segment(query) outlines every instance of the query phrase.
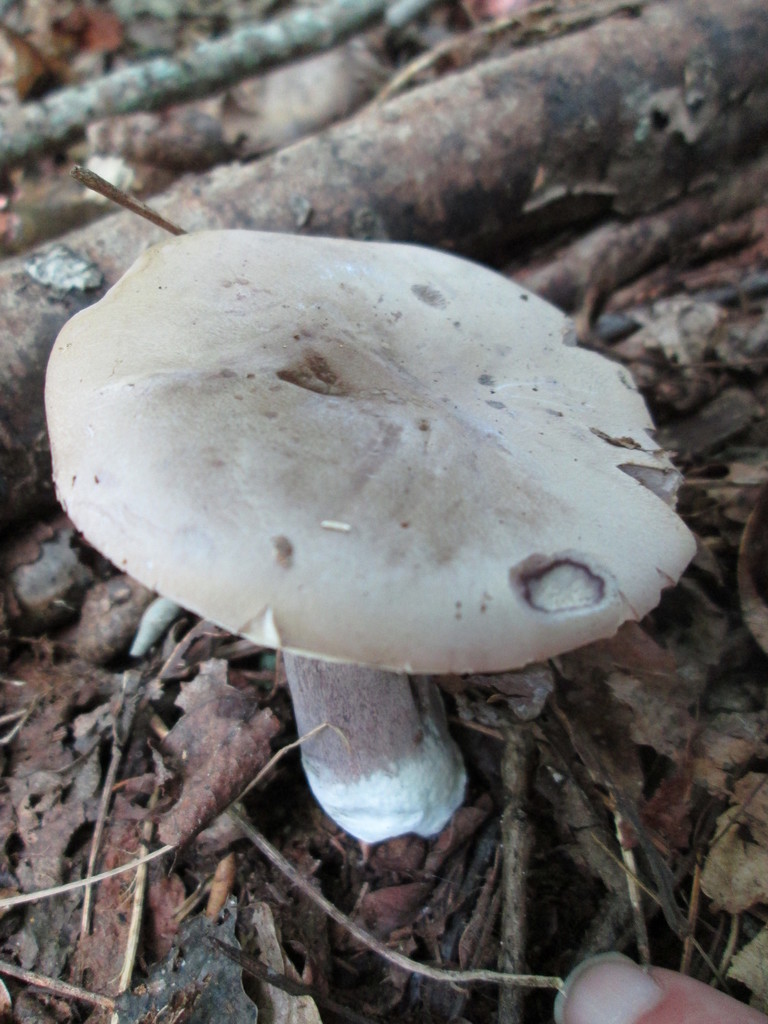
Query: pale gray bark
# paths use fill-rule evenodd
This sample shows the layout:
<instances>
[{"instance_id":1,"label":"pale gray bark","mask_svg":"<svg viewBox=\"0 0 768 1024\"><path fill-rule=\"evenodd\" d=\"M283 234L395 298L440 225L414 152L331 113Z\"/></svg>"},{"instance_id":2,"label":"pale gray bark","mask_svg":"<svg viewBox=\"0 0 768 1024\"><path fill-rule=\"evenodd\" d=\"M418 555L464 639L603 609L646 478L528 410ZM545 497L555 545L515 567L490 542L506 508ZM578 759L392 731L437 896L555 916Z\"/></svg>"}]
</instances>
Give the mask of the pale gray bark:
<instances>
[{"instance_id":1,"label":"pale gray bark","mask_svg":"<svg viewBox=\"0 0 768 1024\"><path fill-rule=\"evenodd\" d=\"M280 18L244 27L225 37L201 43L188 53L172 57L159 57L123 68L101 78L59 90L36 103L28 103L7 112L0 123L0 170L43 150L66 143L81 133L90 122L109 116L158 109L174 102L206 96L256 73L307 53L327 49L382 17L388 0L332 0L324 6L296 10Z\"/></svg>"}]
</instances>

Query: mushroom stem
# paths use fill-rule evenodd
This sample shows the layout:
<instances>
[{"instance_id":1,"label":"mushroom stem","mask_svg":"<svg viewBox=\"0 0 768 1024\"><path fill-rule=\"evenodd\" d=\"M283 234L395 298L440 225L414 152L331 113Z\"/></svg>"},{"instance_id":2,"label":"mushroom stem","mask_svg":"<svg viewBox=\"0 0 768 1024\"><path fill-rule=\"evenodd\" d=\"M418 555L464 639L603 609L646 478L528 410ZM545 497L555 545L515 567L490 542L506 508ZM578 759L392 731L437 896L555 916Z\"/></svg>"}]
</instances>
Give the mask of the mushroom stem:
<instances>
[{"instance_id":1,"label":"mushroom stem","mask_svg":"<svg viewBox=\"0 0 768 1024\"><path fill-rule=\"evenodd\" d=\"M440 691L429 677L400 674L358 665L332 663L285 653L284 663L300 737L324 722L335 728L323 730L302 745L303 766L314 795L328 815L350 834L366 842L378 842L410 831L427 837L440 831L463 800L466 777L461 755L449 733Z\"/></svg>"}]
</instances>

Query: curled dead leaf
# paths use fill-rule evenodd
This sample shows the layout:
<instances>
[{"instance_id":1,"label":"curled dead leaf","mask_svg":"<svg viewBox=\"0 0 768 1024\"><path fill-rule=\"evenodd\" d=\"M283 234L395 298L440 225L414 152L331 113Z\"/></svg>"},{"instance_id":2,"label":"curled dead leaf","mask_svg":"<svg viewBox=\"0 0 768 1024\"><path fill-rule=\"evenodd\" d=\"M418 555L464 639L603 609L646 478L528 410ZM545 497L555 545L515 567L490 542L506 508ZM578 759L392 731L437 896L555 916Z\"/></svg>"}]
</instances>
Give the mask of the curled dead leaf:
<instances>
[{"instance_id":1,"label":"curled dead leaf","mask_svg":"<svg viewBox=\"0 0 768 1024\"><path fill-rule=\"evenodd\" d=\"M176 703L185 712L162 742L162 753L183 767L183 785L179 800L159 823L159 836L164 843L182 844L203 829L236 798L266 763L270 755L270 741L279 730L279 722L270 710L261 708L252 694L232 688L227 681L227 663L221 660L211 660L202 664L199 676L184 685Z\"/></svg>"},{"instance_id":2,"label":"curled dead leaf","mask_svg":"<svg viewBox=\"0 0 768 1024\"><path fill-rule=\"evenodd\" d=\"M18 98L23 101L41 96L67 78L66 65L53 55L46 53L33 41L3 23L0 27L0 37L4 49L8 53L3 55L5 64L10 65L11 73Z\"/></svg>"},{"instance_id":3,"label":"curled dead leaf","mask_svg":"<svg viewBox=\"0 0 768 1024\"><path fill-rule=\"evenodd\" d=\"M756 904L768 901L768 849L765 844L768 806L765 795L768 790L768 776L757 773L750 773L737 784L731 807L718 818L715 837L711 845L701 877L701 887L715 907L734 913L744 912Z\"/></svg>"}]
</instances>

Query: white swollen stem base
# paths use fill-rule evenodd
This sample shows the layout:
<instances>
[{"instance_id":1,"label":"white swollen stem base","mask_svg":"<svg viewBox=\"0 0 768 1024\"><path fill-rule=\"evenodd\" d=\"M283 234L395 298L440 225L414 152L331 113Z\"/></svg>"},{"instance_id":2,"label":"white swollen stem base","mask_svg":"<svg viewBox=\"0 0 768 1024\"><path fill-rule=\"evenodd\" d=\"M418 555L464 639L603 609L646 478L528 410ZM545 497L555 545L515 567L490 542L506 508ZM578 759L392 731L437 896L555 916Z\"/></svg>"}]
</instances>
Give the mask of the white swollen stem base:
<instances>
[{"instance_id":1,"label":"white swollen stem base","mask_svg":"<svg viewBox=\"0 0 768 1024\"><path fill-rule=\"evenodd\" d=\"M427 837L440 831L463 800L466 776L460 752L450 737L440 691L428 677L416 677L355 665L331 663L284 653L285 665L300 737L324 722L336 728L324 730L301 746L304 769L316 799L333 820L353 836L370 844L411 832Z\"/></svg>"}]
</instances>

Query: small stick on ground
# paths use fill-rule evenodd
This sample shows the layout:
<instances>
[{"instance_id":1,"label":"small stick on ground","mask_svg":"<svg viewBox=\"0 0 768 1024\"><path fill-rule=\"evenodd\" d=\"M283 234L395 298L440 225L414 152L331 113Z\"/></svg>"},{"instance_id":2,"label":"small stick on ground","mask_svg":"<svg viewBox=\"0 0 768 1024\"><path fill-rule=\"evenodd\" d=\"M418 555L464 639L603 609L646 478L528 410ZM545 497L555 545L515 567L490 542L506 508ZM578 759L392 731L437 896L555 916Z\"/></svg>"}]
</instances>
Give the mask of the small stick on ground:
<instances>
[{"instance_id":1,"label":"small stick on ground","mask_svg":"<svg viewBox=\"0 0 768 1024\"><path fill-rule=\"evenodd\" d=\"M739 914L732 914L731 919L729 933L719 966L718 979L727 978L728 971L738 942L740 927L740 918Z\"/></svg>"},{"instance_id":2,"label":"small stick on ground","mask_svg":"<svg viewBox=\"0 0 768 1024\"><path fill-rule=\"evenodd\" d=\"M113 741L111 757L102 790L86 872L88 877L94 874L103 836L104 828L118 770L123 755L124 743L130 732L137 702L137 693L138 675L134 673L124 673L122 681L118 705L113 714ZM89 884L85 890L81 921L81 936L85 936L90 932L93 901L93 887Z\"/></svg>"},{"instance_id":3,"label":"small stick on ground","mask_svg":"<svg viewBox=\"0 0 768 1024\"><path fill-rule=\"evenodd\" d=\"M501 948L499 967L501 971L515 974L521 971L525 962L527 932L526 905L527 888L526 879L532 844L532 831L525 809L529 782L530 766L533 753L533 741L530 731L523 726L507 729L501 771L504 799L504 810L501 823L503 856L502 879L503 902ZM522 1024L524 1017L523 990L506 986L500 991L498 1019L505 1024Z\"/></svg>"},{"instance_id":4,"label":"small stick on ground","mask_svg":"<svg viewBox=\"0 0 768 1024\"><path fill-rule=\"evenodd\" d=\"M147 863L143 862L138 866L136 874L132 912L123 967L118 982L118 993L123 993L129 989L136 958L141 930L148 869ZM154 828L154 824L151 818L144 822L142 830L142 841L139 848L140 855L144 856L148 851L148 845L151 840ZM159 798L159 788L155 787L148 803L148 810L150 814L155 808Z\"/></svg>"},{"instance_id":5,"label":"small stick on ground","mask_svg":"<svg viewBox=\"0 0 768 1024\"><path fill-rule=\"evenodd\" d=\"M312 882L302 876L279 851L272 846L251 823L238 805L234 804L226 812L262 854L298 889L321 908L331 919L342 927L354 938L392 964L410 973L426 977L439 982L451 984L479 982L528 988L542 988L560 991L563 987L562 978L550 976L506 974L488 970L474 970L464 971L444 970L419 963L390 948L358 925L339 910L316 889Z\"/></svg>"},{"instance_id":6,"label":"small stick on ground","mask_svg":"<svg viewBox=\"0 0 768 1024\"><path fill-rule=\"evenodd\" d=\"M326 729L331 729L338 734L344 743L348 746L348 742L344 733L337 727L327 722L323 722L314 727L298 739L287 744L275 753L239 795L236 802L239 802L269 774L280 760L290 752L301 747L305 743L322 732Z\"/></svg>"},{"instance_id":7,"label":"small stick on ground","mask_svg":"<svg viewBox=\"0 0 768 1024\"><path fill-rule=\"evenodd\" d=\"M199 884L193 892L180 904L175 909L172 916L174 921L179 924L187 918L207 899L211 889L213 878L212 874Z\"/></svg>"},{"instance_id":8,"label":"small stick on ground","mask_svg":"<svg viewBox=\"0 0 768 1024\"><path fill-rule=\"evenodd\" d=\"M4 961L0 961L0 974L9 976L50 993L68 999L72 999L109 1010L114 1012L115 1002L111 998L91 992L78 986L73 985L29 971Z\"/></svg>"},{"instance_id":9,"label":"small stick on ground","mask_svg":"<svg viewBox=\"0 0 768 1024\"><path fill-rule=\"evenodd\" d=\"M700 881L702 868L700 859L697 858L694 868L692 881L688 915L689 932L686 936L684 941L680 969L681 974L690 974L691 965L694 948L694 940L698 918L701 890ZM727 973L727 967L723 974Z\"/></svg>"},{"instance_id":10,"label":"small stick on ground","mask_svg":"<svg viewBox=\"0 0 768 1024\"><path fill-rule=\"evenodd\" d=\"M167 844L159 849L117 867L86 878L44 889L0 899L0 910L2 910L53 897L82 888L135 869L141 864L147 863L175 850L176 846Z\"/></svg>"},{"instance_id":11,"label":"small stick on ground","mask_svg":"<svg viewBox=\"0 0 768 1024\"><path fill-rule=\"evenodd\" d=\"M608 791L612 806L620 811L623 821L629 823L635 835L637 843L642 850L655 884L655 892L640 883L637 873L623 864L623 870L630 873L637 884L658 903L670 928L681 938L687 933L687 923L680 911L676 902L674 877L669 866L659 854L646 830L632 801L614 782L609 771L603 764L597 746L587 733L567 716L555 700L549 703L554 715L564 728L576 753L580 758L594 783ZM614 855L594 834L593 839L615 859Z\"/></svg>"},{"instance_id":12,"label":"small stick on ground","mask_svg":"<svg viewBox=\"0 0 768 1024\"><path fill-rule=\"evenodd\" d=\"M650 951L648 935L642 903L642 896L638 880L638 872L634 852L628 841L628 834L631 830L618 808L614 807L613 811L616 835L621 851L622 859L626 868L626 877L630 901L633 911L633 917L638 953L644 966L648 967L651 963Z\"/></svg>"},{"instance_id":13,"label":"small stick on ground","mask_svg":"<svg viewBox=\"0 0 768 1024\"><path fill-rule=\"evenodd\" d=\"M36 695L27 707L0 717L0 726L12 725L10 729L0 737L0 747L9 745L20 731L32 715L39 703L41 698Z\"/></svg>"}]
</instances>

